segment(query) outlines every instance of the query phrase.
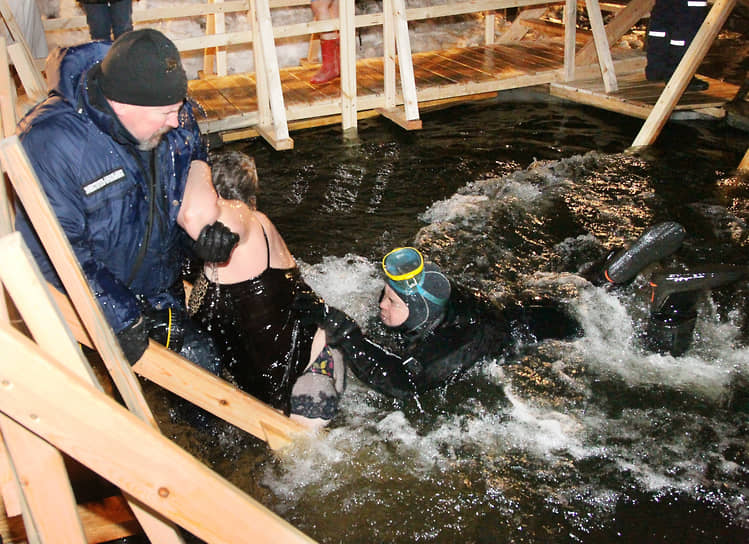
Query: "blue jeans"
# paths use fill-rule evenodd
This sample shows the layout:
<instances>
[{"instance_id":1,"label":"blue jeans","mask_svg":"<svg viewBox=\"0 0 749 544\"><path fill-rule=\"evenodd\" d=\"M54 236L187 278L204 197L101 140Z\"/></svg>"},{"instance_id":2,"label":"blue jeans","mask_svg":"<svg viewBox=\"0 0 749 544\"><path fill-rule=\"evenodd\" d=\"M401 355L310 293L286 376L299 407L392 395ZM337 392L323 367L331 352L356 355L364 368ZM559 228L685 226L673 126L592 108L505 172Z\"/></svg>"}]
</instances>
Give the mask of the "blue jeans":
<instances>
[{"instance_id":1,"label":"blue jeans","mask_svg":"<svg viewBox=\"0 0 749 544\"><path fill-rule=\"evenodd\" d=\"M132 30L132 4L131 0L111 0L110 2L98 3L88 3L83 5L86 12L87 22L92 40L110 40L115 39L124 33Z\"/></svg>"}]
</instances>

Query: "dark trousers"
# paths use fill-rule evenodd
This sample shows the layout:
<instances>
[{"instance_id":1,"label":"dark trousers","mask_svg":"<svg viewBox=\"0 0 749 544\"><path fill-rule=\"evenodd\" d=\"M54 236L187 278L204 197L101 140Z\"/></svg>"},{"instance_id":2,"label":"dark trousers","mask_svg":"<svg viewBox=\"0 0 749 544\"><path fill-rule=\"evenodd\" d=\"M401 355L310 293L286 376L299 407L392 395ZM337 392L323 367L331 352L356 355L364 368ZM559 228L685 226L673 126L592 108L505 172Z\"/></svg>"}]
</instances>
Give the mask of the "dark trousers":
<instances>
[{"instance_id":1,"label":"dark trousers","mask_svg":"<svg viewBox=\"0 0 749 544\"><path fill-rule=\"evenodd\" d=\"M656 0L651 13L648 27L647 46L647 58L646 75L647 79L657 81L669 79L675 70L698 30L704 20L708 10L707 2L703 0Z\"/></svg>"},{"instance_id":2,"label":"dark trousers","mask_svg":"<svg viewBox=\"0 0 749 544\"><path fill-rule=\"evenodd\" d=\"M85 10L91 38L93 40L110 40L115 39L124 33L132 30L132 4L131 0L113 0L109 2L97 3L89 3L83 4Z\"/></svg>"}]
</instances>

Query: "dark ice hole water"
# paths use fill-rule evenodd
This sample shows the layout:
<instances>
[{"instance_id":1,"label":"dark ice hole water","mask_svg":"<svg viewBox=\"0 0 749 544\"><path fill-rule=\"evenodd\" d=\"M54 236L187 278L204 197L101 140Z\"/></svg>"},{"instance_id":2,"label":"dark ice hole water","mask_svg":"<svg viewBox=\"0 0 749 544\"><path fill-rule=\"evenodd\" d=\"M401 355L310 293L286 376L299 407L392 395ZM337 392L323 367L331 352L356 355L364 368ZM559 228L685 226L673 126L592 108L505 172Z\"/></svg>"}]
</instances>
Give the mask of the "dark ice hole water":
<instances>
[{"instance_id":1,"label":"dark ice hole water","mask_svg":"<svg viewBox=\"0 0 749 544\"><path fill-rule=\"evenodd\" d=\"M421 398L423 411L413 404L399 405L350 380L340 415L326 434L277 457L255 439L223 424L209 434L165 421L164 431L224 476L319 542L749 542L747 413L749 409L746 282L704 297L693 347L680 359L644 352L636 342L637 327L647 313L647 277L613 294L584 284L576 272L611 247L631 240L657 221L678 220L690 236L669 265L722 262L748 265L749 215L747 179L733 174L749 144L748 135L717 122L669 123L653 148L639 154L624 154L642 125L640 121L516 90L491 100L423 114L423 130L408 133L379 118L361 122L357 141L344 141L338 126L294 133L295 150L276 153L260 140L231 144L255 157L261 182L258 206L274 220L314 288L370 328L378 285L378 259L394 246L416 243L456 278L501 298L528 288L565 299L584 325L582 339L529 346L514 360L484 360L462 381Z\"/></svg>"}]
</instances>

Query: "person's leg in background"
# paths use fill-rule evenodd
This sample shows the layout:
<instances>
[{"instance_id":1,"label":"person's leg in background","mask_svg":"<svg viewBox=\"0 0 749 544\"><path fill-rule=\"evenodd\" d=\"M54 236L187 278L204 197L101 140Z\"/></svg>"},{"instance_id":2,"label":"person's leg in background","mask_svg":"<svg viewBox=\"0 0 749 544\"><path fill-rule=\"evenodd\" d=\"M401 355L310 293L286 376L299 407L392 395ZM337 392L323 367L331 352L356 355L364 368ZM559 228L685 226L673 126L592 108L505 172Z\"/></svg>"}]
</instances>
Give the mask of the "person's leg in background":
<instances>
[{"instance_id":1,"label":"person's leg in background","mask_svg":"<svg viewBox=\"0 0 749 544\"><path fill-rule=\"evenodd\" d=\"M92 40L112 40L111 34L112 22L110 15L110 9L108 4L104 3L83 3L85 11L90 34Z\"/></svg>"},{"instance_id":2,"label":"person's leg in background","mask_svg":"<svg viewBox=\"0 0 749 544\"><path fill-rule=\"evenodd\" d=\"M648 27L646 52L647 58L647 63L645 71L646 77L649 81L665 81L670 77L669 50L670 36L674 18L674 6L680 0L656 0L651 12Z\"/></svg>"},{"instance_id":3,"label":"person's leg in background","mask_svg":"<svg viewBox=\"0 0 749 544\"><path fill-rule=\"evenodd\" d=\"M322 61L322 67L313 77L310 82L314 84L325 83L340 76L340 44L338 31L333 31L320 34L320 42ZM315 20L320 20L335 19L339 17L338 0L312 0L310 4L313 14Z\"/></svg>"},{"instance_id":4,"label":"person's leg in background","mask_svg":"<svg viewBox=\"0 0 749 544\"><path fill-rule=\"evenodd\" d=\"M675 71L699 29L707 14L708 5L706 0L679 0L679 7L674 13L675 24L669 42L669 66L671 74ZM708 83L694 76L686 89L694 91L705 90L709 87Z\"/></svg>"},{"instance_id":5,"label":"person's leg in background","mask_svg":"<svg viewBox=\"0 0 749 544\"><path fill-rule=\"evenodd\" d=\"M133 29L132 22L132 0L117 0L110 2L110 9L109 7L112 28L114 40L116 39L121 35Z\"/></svg>"}]
</instances>

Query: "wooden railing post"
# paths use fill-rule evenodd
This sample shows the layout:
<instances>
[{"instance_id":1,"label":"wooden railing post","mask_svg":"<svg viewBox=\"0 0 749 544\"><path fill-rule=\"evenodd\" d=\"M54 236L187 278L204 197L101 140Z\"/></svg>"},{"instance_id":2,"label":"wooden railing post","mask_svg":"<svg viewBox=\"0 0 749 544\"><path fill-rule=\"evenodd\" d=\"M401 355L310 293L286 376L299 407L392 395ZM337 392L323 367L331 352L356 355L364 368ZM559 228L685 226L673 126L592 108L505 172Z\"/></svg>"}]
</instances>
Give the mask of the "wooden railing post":
<instances>
[{"instance_id":1,"label":"wooden railing post","mask_svg":"<svg viewBox=\"0 0 749 544\"><path fill-rule=\"evenodd\" d=\"M422 125L419 115L418 102L408 28L407 14L403 0L386 0L383 4L383 34L385 38L385 56L384 60L385 80L385 108L376 109L380 114L408 130L420 129ZM398 62L402 95L404 104L403 111L396 108L395 58L396 51Z\"/></svg>"},{"instance_id":2,"label":"wooden railing post","mask_svg":"<svg viewBox=\"0 0 749 544\"><path fill-rule=\"evenodd\" d=\"M342 128L345 134L350 136L357 131L357 92L356 69L356 38L355 15L355 0L339 0L339 18L340 28L339 32L340 44L340 61L341 73L340 77L341 95Z\"/></svg>"},{"instance_id":3,"label":"wooden railing post","mask_svg":"<svg viewBox=\"0 0 749 544\"><path fill-rule=\"evenodd\" d=\"M608 93L616 91L618 87L615 70L608 40L606 34L601 13L599 0L586 0L586 4L588 15L592 30L605 90Z\"/></svg>"},{"instance_id":4,"label":"wooden railing post","mask_svg":"<svg viewBox=\"0 0 749 544\"><path fill-rule=\"evenodd\" d=\"M565 29L564 52L564 81L570 81L574 80L575 74L576 32L576 22L577 4L576 0L566 0L565 4L563 20Z\"/></svg>"},{"instance_id":5,"label":"wooden railing post","mask_svg":"<svg viewBox=\"0 0 749 544\"><path fill-rule=\"evenodd\" d=\"M255 73L257 89L258 113L259 122L257 128L258 132L277 150L293 149L293 141L289 136L288 127L278 64L274 40L272 23L268 0L250 0L250 17L252 25L253 41L253 51L255 63Z\"/></svg>"}]
</instances>

